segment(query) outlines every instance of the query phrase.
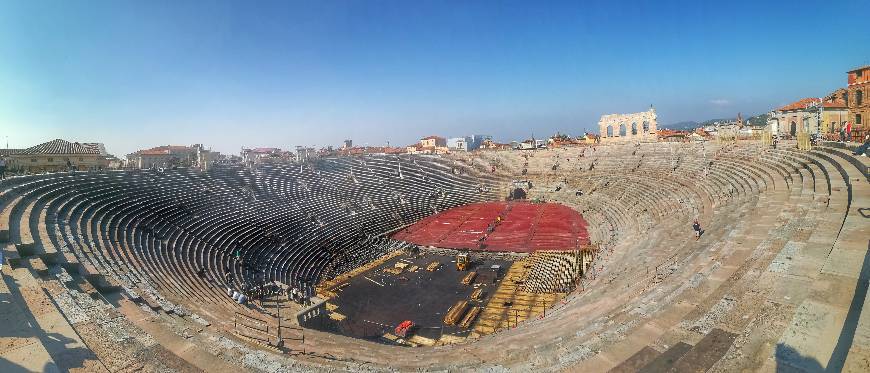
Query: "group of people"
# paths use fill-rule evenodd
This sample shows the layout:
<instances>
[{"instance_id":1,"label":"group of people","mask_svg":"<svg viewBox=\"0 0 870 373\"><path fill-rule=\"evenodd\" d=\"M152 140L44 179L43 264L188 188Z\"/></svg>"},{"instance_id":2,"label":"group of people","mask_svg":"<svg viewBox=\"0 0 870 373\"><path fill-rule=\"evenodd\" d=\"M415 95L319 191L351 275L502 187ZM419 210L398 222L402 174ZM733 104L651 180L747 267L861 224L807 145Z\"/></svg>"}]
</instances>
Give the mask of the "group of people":
<instances>
[{"instance_id":1,"label":"group of people","mask_svg":"<svg viewBox=\"0 0 870 373\"><path fill-rule=\"evenodd\" d=\"M847 122L845 126L840 129L838 142L848 142L852 141L852 122ZM867 156L867 152L870 147L870 134L866 134L862 140L862 144L853 151L853 155L860 156Z\"/></svg>"},{"instance_id":2,"label":"group of people","mask_svg":"<svg viewBox=\"0 0 870 373\"><path fill-rule=\"evenodd\" d=\"M851 141L852 130L852 126L851 122L847 122L845 126L840 128L840 133L839 142L847 142Z\"/></svg>"},{"instance_id":3,"label":"group of people","mask_svg":"<svg viewBox=\"0 0 870 373\"><path fill-rule=\"evenodd\" d=\"M244 293L249 294L250 299L257 299L261 300L268 297L273 296L280 296L284 294L284 288L283 288L274 282L265 282L265 283L251 287L245 286Z\"/></svg>"},{"instance_id":4,"label":"group of people","mask_svg":"<svg viewBox=\"0 0 870 373\"><path fill-rule=\"evenodd\" d=\"M227 295L240 304L245 304L250 300L261 300L275 296L282 297L286 295L287 300L293 301L299 304L309 304L310 300L310 295L305 292L311 289L300 289L290 286L283 286L279 283L275 281L264 282L260 284L252 286L247 281L240 284L240 290L234 290L233 285L235 281L234 277L231 272L227 271L224 277ZM199 274L202 275L205 270L201 270Z\"/></svg>"}]
</instances>

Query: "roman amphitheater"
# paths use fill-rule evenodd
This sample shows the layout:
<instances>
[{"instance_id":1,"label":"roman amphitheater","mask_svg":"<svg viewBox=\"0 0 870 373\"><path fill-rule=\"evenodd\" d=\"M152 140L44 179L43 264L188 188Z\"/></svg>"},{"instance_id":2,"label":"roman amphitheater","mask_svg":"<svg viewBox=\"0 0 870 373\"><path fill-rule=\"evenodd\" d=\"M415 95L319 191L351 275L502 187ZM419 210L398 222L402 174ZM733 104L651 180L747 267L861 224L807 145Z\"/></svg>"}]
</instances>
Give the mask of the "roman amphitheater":
<instances>
[{"instance_id":1,"label":"roman amphitheater","mask_svg":"<svg viewBox=\"0 0 870 373\"><path fill-rule=\"evenodd\" d=\"M298 164L246 168L223 166L204 172L190 169L59 173L15 177L0 182L0 240L3 250L0 314L0 372L35 371L537 371L541 372L870 371L870 307L866 307L870 256L870 190L867 160L831 143L805 151L784 140L775 148L753 141L707 143L623 143L529 151L490 151L437 156L415 155L325 158ZM691 223L697 218L704 232L697 240Z\"/></svg>"}]
</instances>

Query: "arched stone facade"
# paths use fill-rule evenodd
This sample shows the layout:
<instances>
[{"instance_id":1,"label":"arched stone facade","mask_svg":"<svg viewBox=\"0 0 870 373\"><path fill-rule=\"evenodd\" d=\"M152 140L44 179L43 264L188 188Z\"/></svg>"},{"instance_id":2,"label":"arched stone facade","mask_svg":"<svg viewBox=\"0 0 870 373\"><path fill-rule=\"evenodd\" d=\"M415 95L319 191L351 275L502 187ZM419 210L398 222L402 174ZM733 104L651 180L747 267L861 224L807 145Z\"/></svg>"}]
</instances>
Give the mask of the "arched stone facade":
<instances>
[{"instance_id":1,"label":"arched stone facade","mask_svg":"<svg viewBox=\"0 0 870 373\"><path fill-rule=\"evenodd\" d=\"M602 142L642 142L657 141L657 116L654 108L650 108L650 110L643 112L627 114L612 114L602 115L599 124L599 132Z\"/></svg>"}]
</instances>

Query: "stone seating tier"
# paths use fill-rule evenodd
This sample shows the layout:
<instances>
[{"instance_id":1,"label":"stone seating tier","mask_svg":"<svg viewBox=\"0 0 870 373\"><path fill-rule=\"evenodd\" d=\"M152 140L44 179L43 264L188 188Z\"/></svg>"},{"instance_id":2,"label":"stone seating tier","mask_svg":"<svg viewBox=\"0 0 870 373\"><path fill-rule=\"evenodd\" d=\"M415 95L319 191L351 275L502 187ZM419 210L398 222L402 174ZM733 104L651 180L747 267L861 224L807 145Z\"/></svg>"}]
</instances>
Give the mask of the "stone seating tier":
<instances>
[{"instance_id":1,"label":"stone seating tier","mask_svg":"<svg viewBox=\"0 0 870 373\"><path fill-rule=\"evenodd\" d=\"M632 371L821 369L866 371L868 358L867 255L867 163L838 148L824 147L801 153L782 142L777 150L748 141L737 144L686 143L628 144L525 152L493 151L444 156L375 156L327 159L301 165L270 165L252 169L218 167L204 174L190 170L57 174L16 177L0 182L0 235L6 258L42 279L68 272L73 280L59 282L94 295L117 293L154 311L226 326L234 313L256 314L226 297L224 288L271 278L302 287L347 271L405 245L385 238L384 234L454 206L504 199L515 180L530 180L529 197L562 203L580 211L588 223L588 238L600 249L581 280L572 284L577 261L556 253L531 262L535 273L526 284L528 291L573 291L544 316L462 345L420 349L409 357L392 347L314 331L307 333L305 349L319 356L339 356L346 362L310 357L295 361L311 369L359 366L441 370L478 369ZM693 239L690 222L697 217L706 231L700 240ZM87 328L70 322L90 347ZM76 294L56 287L51 294ZM97 352L95 361L110 361ZM227 270L234 280L226 284Z\"/></svg>"}]
</instances>

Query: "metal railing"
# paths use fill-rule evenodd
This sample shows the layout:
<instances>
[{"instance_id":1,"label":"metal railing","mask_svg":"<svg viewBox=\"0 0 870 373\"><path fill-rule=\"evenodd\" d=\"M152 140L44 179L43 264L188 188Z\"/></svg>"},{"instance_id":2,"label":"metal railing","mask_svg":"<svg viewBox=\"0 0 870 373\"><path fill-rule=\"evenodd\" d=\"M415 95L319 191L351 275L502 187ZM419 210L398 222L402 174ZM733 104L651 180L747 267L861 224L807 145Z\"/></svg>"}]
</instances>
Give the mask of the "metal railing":
<instances>
[{"instance_id":1,"label":"metal railing","mask_svg":"<svg viewBox=\"0 0 870 373\"><path fill-rule=\"evenodd\" d=\"M241 336L259 341L270 346L279 347L283 347L284 340L293 341L298 341L301 346L300 350L304 351L305 335L304 328L294 326L280 325L280 322L276 320L274 325L269 320L265 320L239 312L235 312L233 322L234 332ZM292 351L294 349L287 349Z\"/></svg>"}]
</instances>

